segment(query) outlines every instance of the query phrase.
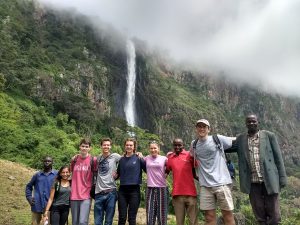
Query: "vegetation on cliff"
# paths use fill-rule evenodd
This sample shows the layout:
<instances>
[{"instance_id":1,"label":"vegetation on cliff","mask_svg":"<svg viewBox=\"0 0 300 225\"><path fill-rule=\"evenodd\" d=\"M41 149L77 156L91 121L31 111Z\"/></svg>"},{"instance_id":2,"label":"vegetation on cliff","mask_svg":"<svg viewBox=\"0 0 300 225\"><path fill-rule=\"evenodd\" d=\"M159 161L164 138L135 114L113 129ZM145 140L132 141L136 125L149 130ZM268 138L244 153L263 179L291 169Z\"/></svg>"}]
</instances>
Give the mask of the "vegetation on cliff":
<instances>
[{"instance_id":1,"label":"vegetation on cliff","mask_svg":"<svg viewBox=\"0 0 300 225\"><path fill-rule=\"evenodd\" d=\"M115 113L118 109L118 103L122 101L115 99L122 95L116 92L119 84L124 78L119 74L126 73L124 53L113 46L118 40L107 36L100 37L84 19L73 18L69 13L60 16L50 12L46 13L31 1L23 1L15 0L7 2L0 0L0 37L1 41L0 62L0 96L1 114L0 135L2 144L0 148L1 157L14 161L25 163L33 167L37 168L39 160L43 155L49 154L55 156L56 166L69 161L71 155L77 152L79 139L83 136L91 137L96 148L93 153L98 154L97 145L100 137L107 136L114 138L116 146L116 151L120 151L128 130L126 122ZM138 128L133 128L139 136L140 147L144 149L149 139L158 139L158 137Z\"/></svg>"},{"instance_id":2,"label":"vegetation on cliff","mask_svg":"<svg viewBox=\"0 0 300 225\"><path fill-rule=\"evenodd\" d=\"M170 143L174 137L182 137L188 145L194 136L194 122L201 117L209 119L213 127L213 133L236 135L244 130L244 118L247 113L253 112L258 114L261 120L261 127L276 132L278 135L289 175L293 175L289 181L291 185L282 192L285 221L299 221L299 212L293 208L299 207L299 194L294 187L300 186L296 177L300 178L300 139L298 135L300 128L300 108L299 99L290 99L256 90L248 86L234 85L223 77L215 77L181 69L145 49L145 44L135 39L137 47L137 96L138 124L140 128L129 128L126 123L123 111L127 71L126 64L125 39L116 31L108 27L101 29L93 27L87 18L66 12L57 13L53 11L39 8L32 0L0 0L0 137L1 143L0 150L1 158L25 164L35 168L39 167L40 159L47 154L54 156L55 168L68 162L70 157L78 151L78 143L81 137L90 136L93 142L93 154L99 154L98 139L107 135L114 140L114 151L122 153L123 140L128 136L128 129L135 133L139 142L139 150L146 154L148 140L158 140L162 142L165 150L171 149ZM240 199L239 208L251 221L252 213L245 196Z\"/></svg>"}]
</instances>

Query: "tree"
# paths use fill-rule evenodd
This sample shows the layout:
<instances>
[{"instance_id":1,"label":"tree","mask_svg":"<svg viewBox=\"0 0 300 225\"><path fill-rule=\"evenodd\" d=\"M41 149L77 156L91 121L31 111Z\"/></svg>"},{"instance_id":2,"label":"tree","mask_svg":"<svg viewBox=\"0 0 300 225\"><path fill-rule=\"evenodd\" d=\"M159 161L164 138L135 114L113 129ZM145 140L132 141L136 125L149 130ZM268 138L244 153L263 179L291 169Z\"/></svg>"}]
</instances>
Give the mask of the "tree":
<instances>
[{"instance_id":1,"label":"tree","mask_svg":"<svg viewBox=\"0 0 300 225\"><path fill-rule=\"evenodd\" d=\"M6 80L3 74L1 72L0 75L0 91L3 91L5 86Z\"/></svg>"}]
</instances>

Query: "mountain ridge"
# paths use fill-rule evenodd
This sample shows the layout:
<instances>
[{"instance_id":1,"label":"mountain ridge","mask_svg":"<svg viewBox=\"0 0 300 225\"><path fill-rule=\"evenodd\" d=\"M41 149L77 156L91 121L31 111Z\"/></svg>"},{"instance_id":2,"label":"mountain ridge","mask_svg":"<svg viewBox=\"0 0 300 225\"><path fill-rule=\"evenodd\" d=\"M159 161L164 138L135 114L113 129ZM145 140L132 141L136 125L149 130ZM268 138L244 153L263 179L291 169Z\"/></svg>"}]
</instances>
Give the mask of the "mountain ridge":
<instances>
[{"instance_id":1,"label":"mountain ridge","mask_svg":"<svg viewBox=\"0 0 300 225\"><path fill-rule=\"evenodd\" d=\"M126 136L127 125L124 114L124 100L126 88L126 76L127 72L125 47L126 39L122 34L108 26L102 30L98 30L84 17L67 12L59 13L52 10L39 8L34 1L13 0L9 2L0 0L1 31L0 36L2 41L0 59L0 82L3 92L13 99L23 98L37 106L25 106L22 102L21 113L32 107L33 119L35 126L45 126L53 119L45 119L45 115L52 117L67 130L67 137L58 143L72 143L68 148L68 155L77 148L71 150L80 136L91 136L95 140L102 136L109 136L116 139L119 146L123 145L121 139ZM147 48L147 44L140 40L133 39L136 46L137 96L136 107L138 111L138 126L154 134L158 135L166 151L170 149L173 138L182 136L187 146L194 137L194 124L197 119L204 117L211 121L213 132L232 136L244 131L244 117L249 113L257 113L261 122L261 128L274 131L277 135L283 151L285 162L291 166L290 175L298 170L300 159L300 139L298 135L300 128L300 101L296 98L287 98L277 94L272 95L245 85L236 85L225 77L210 76L200 72L184 69L169 62L162 53L153 51ZM16 145L19 150L34 152L37 148L42 155L41 140L36 136L26 135L27 140L17 141ZM0 149L2 153L16 150L9 143ZM59 149L54 139L49 149ZM25 126L33 126L31 121ZM8 122L4 129L10 126Z\"/></svg>"}]
</instances>

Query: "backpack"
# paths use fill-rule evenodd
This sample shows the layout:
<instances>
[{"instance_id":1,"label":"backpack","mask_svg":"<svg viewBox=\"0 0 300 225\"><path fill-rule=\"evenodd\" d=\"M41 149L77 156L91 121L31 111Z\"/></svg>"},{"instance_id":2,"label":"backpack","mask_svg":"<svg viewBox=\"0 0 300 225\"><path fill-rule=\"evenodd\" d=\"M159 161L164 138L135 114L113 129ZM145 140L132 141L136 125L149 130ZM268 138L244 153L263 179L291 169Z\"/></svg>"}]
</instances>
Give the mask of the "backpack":
<instances>
[{"instance_id":1,"label":"backpack","mask_svg":"<svg viewBox=\"0 0 300 225\"><path fill-rule=\"evenodd\" d=\"M230 173L231 178L234 179L235 179L235 169L233 164L230 159L229 161L228 159L227 163L227 167Z\"/></svg>"},{"instance_id":2,"label":"backpack","mask_svg":"<svg viewBox=\"0 0 300 225\"><path fill-rule=\"evenodd\" d=\"M217 147L221 152L223 157L224 157L226 164L228 160L227 158L227 155L225 153L220 141L218 137L218 135L213 135L212 137ZM194 166L195 164L195 158L196 146L199 140L198 138L196 139L195 139L193 143L194 161Z\"/></svg>"},{"instance_id":3,"label":"backpack","mask_svg":"<svg viewBox=\"0 0 300 225\"><path fill-rule=\"evenodd\" d=\"M222 153L223 156L227 163L227 157L223 149L219 138L218 135L217 136L216 134L212 136L215 143L217 147ZM199 140L197 137L193 143L193 148L195 154L197 144Z\"/></svg>"},{"instance_id":4,"label":"backpack","mask_svg":"<svg viewBox=\"0 0 300 225\"><path fill-rule=\"evenodd\" d=\"M61 185L59 181L57 181L56 183L55 181L54 190L55 188L54 199L56 199L59 193Z\"/></svg>"}]
</instances>

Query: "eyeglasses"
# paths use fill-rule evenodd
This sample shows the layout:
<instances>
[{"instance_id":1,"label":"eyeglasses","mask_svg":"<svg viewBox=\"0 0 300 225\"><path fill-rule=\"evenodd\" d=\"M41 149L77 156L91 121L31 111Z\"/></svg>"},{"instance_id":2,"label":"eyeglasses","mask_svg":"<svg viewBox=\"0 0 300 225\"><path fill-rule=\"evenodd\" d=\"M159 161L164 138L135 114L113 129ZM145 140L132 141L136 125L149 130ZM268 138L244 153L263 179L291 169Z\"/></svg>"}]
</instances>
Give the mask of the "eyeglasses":
<instances>
[{"instance_id":1,"label":"eyeglasses","mask_svg":"<svg viewBox=\"0 0 300 225\"><path fill-rule=\"evenodd\" d=\"M157 141L153 140L154 141L150 141L149 144L159 144Z\"/></svg>"}]
</instances>

